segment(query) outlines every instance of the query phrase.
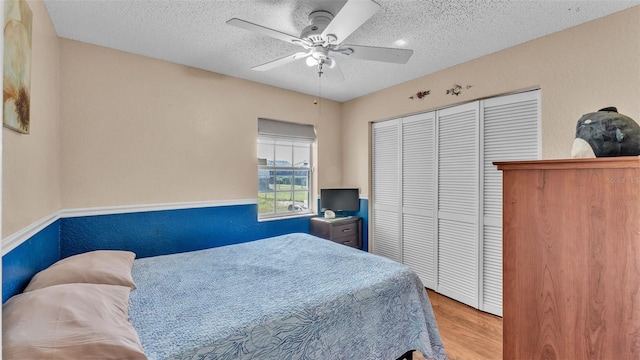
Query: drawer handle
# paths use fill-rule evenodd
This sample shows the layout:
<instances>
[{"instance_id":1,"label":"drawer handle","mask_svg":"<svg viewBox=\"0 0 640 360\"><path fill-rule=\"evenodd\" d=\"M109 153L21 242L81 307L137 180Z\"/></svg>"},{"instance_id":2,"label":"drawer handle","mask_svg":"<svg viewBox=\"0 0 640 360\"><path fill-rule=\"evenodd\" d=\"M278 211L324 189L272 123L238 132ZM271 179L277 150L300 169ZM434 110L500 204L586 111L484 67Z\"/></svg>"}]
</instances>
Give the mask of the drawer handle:
<instances>
[{"instance_id":1,"label":"drawer handle","mask_svg":"<svg viewBox=\"0 0 640 360\"><path fill-rule=\"evenodd\" d=\"M349 232L353 229L342 229L342 232Z\"/></svg>"}]
</instances>

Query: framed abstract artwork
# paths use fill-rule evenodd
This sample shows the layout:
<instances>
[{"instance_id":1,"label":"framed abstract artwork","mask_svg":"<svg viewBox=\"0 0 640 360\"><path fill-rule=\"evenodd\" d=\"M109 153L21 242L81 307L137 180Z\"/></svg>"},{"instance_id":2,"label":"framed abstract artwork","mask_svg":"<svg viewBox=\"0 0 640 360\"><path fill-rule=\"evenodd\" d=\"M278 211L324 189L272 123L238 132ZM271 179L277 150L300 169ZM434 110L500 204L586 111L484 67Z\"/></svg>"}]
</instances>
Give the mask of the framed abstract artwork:
<instances>
[{"instance_id":1,"label":"framed abstract artwork","mask_svg":"<svg viewBox=\"0 0 640 360\"><path fill-rule=\"evenodd\" d=\"M4 60L3 83L3 125L18 132L28 134L30 130L30 99L31 65L32 21L32 13L25 0L4 0L4 11L5 20L4 29Z\"/></svg>"}]
</instances>

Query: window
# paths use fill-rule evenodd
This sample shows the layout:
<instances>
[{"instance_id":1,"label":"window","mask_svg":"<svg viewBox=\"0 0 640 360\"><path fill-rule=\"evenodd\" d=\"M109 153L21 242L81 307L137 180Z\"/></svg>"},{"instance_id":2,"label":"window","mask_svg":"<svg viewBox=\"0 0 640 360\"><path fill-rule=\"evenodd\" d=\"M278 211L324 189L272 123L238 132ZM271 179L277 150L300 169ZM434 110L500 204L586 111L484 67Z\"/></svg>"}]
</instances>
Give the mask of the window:
<instances>
[{"instance_id":1,"label":"window","mask_svg":"<svg viewBox=\"0 0 640 360\"><path fill-rule=\"evenodd\" d=\"M315 138L315 133L312 126L259 119L258 146L258 217L262 219L282 217L300 214L312 213L311 184L312 160L312 145ZM300 132L303 128L307 133ZM274 124L278 126L270 126Z\"/></svg>"}]
</instances>

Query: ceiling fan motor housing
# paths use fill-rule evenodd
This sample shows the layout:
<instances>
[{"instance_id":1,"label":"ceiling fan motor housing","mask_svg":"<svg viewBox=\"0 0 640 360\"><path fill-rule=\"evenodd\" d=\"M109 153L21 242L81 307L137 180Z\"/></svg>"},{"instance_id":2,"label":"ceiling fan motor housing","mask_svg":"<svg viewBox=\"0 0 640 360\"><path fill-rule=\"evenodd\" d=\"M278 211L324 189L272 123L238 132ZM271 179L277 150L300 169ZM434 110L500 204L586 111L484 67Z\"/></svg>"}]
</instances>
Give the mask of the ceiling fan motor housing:
<instances>
[{"instance_id":1,"label":"ceiling fan motor housing","mask_svg":"<svg viewBox=\"0 0 640 360\"><path fill-rule=\"evenodd\" d=\"M330 40L331 39L323 39L321 35L324 30L332 20L334 16L329 12L322 10L311 12L309 16L309 23L311 24L304 28L301 33L300 38L308 40L315 45L322 44Z\"/></svg>"}]
</instances>

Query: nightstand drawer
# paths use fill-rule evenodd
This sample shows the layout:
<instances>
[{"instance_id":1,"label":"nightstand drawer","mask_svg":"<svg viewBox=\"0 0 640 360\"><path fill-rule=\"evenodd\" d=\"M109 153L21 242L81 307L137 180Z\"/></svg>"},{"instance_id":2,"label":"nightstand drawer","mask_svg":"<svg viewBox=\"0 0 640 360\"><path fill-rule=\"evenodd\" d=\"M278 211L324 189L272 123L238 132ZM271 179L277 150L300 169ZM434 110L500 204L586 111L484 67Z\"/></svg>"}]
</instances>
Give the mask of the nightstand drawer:
<instances>
[{"instance_id":1,"label":"nightstand drawer","mask_svg":"<svg viewBox=\"0 0 640 360\"><path fill-rule=\"evenodd\" d=\"M358 223L353 222L348 224L335 226L332 228L333 234L332 238L337 239L348 236L353 236L354 234L357 238L358 232Z\"/></svg>"},{"instance_id":2,"label":"nightstand drawer","mask_svg":"<svg viewBox=\"0 0 640 360\"><path fill-rule=\"evenodd\" d=\"M334 239L332 241L348 246L357 248L359 247L358 240L358 236L357 234L353 234L351 235Z\"/></svg>"}]
</instances>

